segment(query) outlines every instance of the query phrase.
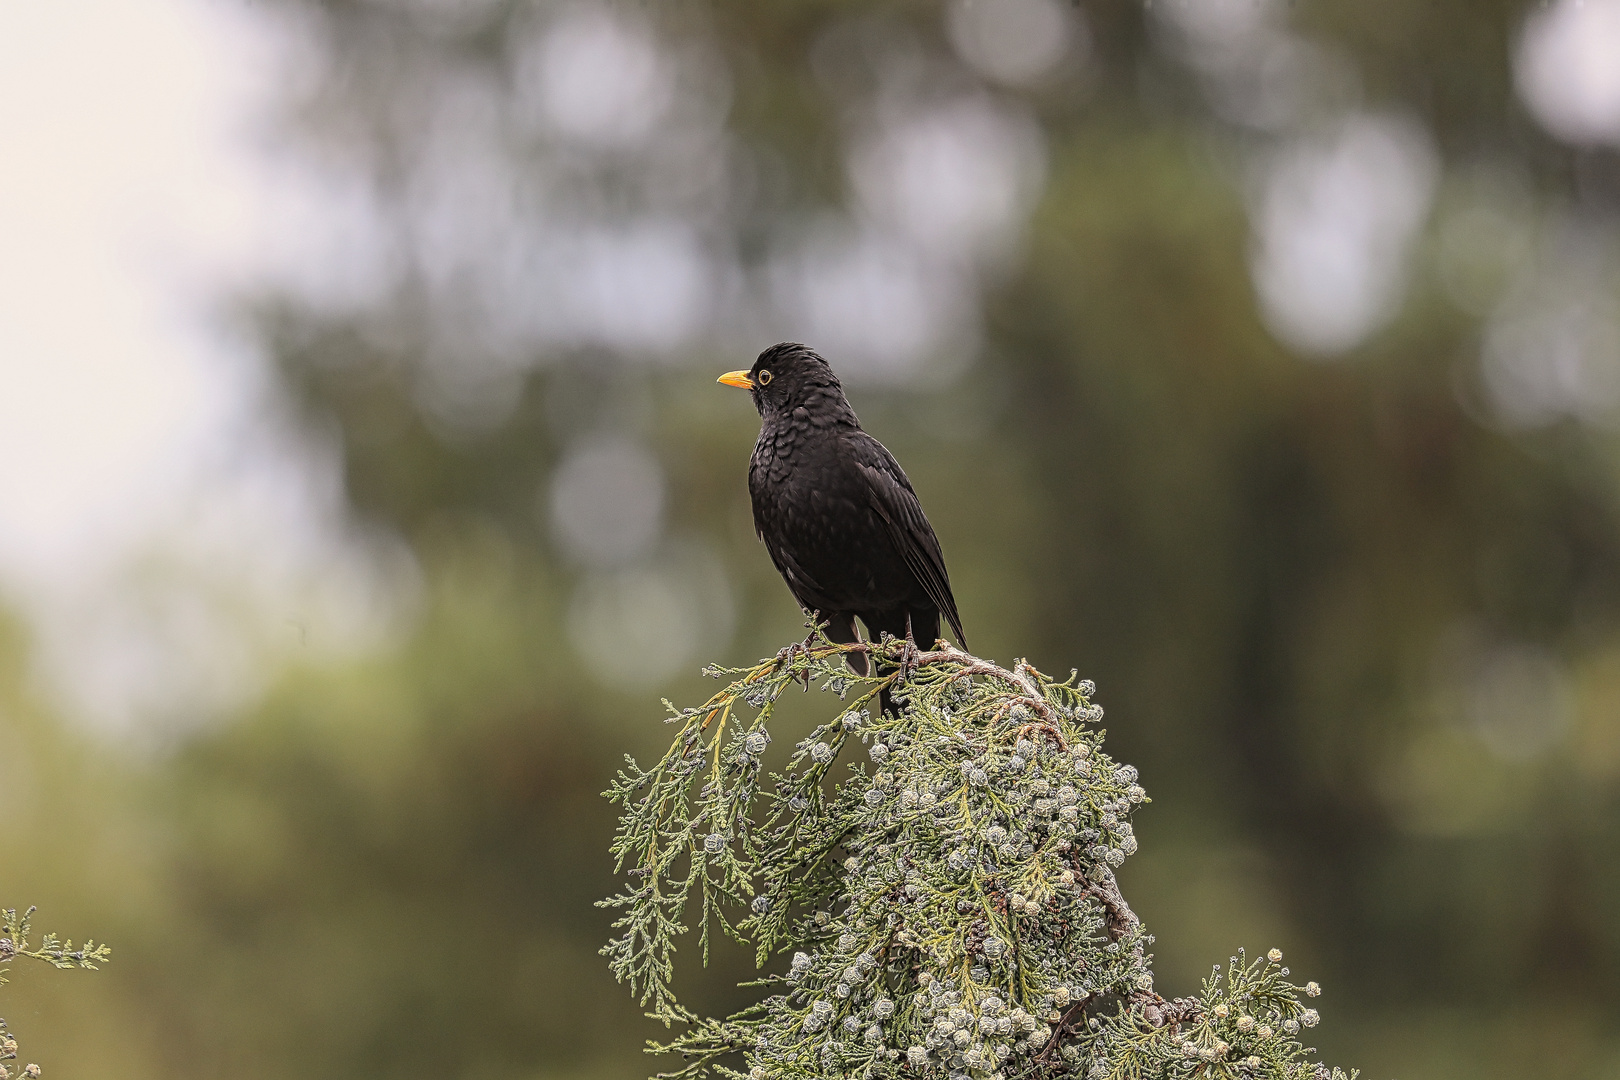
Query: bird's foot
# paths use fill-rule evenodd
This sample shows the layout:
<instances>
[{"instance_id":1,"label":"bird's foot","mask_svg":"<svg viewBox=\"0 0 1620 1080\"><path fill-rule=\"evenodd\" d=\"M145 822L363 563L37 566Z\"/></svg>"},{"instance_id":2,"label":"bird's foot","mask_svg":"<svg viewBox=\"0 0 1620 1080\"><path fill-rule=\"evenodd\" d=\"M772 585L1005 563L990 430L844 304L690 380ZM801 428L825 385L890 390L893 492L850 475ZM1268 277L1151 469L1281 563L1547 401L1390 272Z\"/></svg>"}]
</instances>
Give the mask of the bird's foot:
<instances>
[{"instance_id":1,"label":"bird's foot","mask_svg":"<svg viewBox=\"0 0 1620 1080\"><path fill-rule=\"evenodd\" d=\"M796 655L801 653L808 654L809 648L809 640L803 642L795 642L783 648L776 654L775 663L778 668L791 665Z\"/></svg>"},{"instance_id":2,"label":"bird's foot","mask_svg":"<svg viewBox=\"0 0 1620 1080\"><path fill-rule=\"evenodd\" d=\"M815 637L816 631L814 626L808 636L801 642L792 643L779 651L776 657L776 665L779 669L785 667L791 667L797 654L802 654L808 660L810 653L810 649ZM804 687L808 691L810 679L810 670L808 664L800 674Z\"/></svg>"}]
</instances>

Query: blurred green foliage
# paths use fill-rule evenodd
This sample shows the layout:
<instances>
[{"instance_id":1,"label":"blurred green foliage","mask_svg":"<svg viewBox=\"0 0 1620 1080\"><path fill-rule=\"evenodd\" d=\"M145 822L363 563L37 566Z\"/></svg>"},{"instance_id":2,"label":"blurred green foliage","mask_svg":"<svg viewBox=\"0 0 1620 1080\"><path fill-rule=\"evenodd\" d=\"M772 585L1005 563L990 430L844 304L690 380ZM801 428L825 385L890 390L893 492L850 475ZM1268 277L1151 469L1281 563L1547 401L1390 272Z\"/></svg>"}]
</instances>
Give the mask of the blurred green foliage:
<instances>
[{"instance_id":1,"label":"blurred green foliage","mask_svg":"<svg viewBox=\"0 0 1620 1080\"><path fill-rule=\"evenodd\" d=\"M1532 231L1564 212L1608 222L1620 204L1620 168L1612 151L1567 149L1541 134L1513 97L1509 54L1529 5L1501 0L1301 0L1284 10L1296 31L1354 65L1367 106L1414 114L1431 133L1445 169L1398 317L1346 356L1326 363L1294 357L1266 331L1250 281L1243 132L1221 121L1137 2L1084 2L1092 48L1085 68L1021 94L1046 139L1047 181L1016 260L986 280L984 347L961 374L850 389L864 423L904 461L946 549L965 620L982 654L1095 677L1117 757L1137 764L1156 801L1137 821L1143 851L1122 874L1125 891L1156 933L1160 990L1194 992L1210 957L1277 944L1332 989L1315 1043L1372 1077L1607 1077L1620 1063L1620 460L1613 430L1573 419L1513 430L1482 412L1469 382L1483 327L1444 287L1442 234L1480 168L1512 172ZM762 656L801 634L800 617L751 533L743 476L757 418L712 378L771 342L692 346L662 365L583 345L542 350L498 422L458 430L423 405L422 370L458 353L408 273L395 293L357 313L266 295L246 306L313 438L337 435L355 514L405 541L420 568L422 600L403 640L367 660L289 670L257 706L159 756L134 759L80 742L24 689L21 635L11 630L0 678L8 894L119 942L120 965L78 986L31 978L31 1044L64 1076L637 1076L648 1024L602 965L612 812L597 796L624 752L655 754L665 736L657 697L698 698L696 662L653 688L585 666L568 632L571 599L592 572L569 559L536 509L571 439L598 426L628 428L655 450L667 483L665 531L716 552L736 611L721 660ZM784 2L636 5L672 41L697 41L730 77L728 131L769 168L730 224L745 257L773 226L847 202L835 97L814 69L814 47L851 24L901 27L930 52L948 56L935 3ZM529 4L282 0L309 18L312 78L289 92L287 131L370 162L379 186L398 182L441 67L500 73ZM1546 739L1515 742L1490 726L1518 656L1556 673L1566 713ZM680 991L699 1013L735 1009L748 958L724 953Z\"/></svg>"}]
</instances>

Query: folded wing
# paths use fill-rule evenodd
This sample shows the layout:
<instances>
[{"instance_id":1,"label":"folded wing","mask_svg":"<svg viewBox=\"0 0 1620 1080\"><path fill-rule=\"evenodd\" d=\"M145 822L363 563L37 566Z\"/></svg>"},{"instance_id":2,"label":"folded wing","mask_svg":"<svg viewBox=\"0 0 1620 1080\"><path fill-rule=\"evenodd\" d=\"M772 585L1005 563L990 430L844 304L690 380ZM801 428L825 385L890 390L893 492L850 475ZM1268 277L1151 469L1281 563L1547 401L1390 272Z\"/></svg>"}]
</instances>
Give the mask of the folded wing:
<instances>
[{"instance_id":1,"label":"folded wing","mask_svg":"<svg viewBox=\"0 0 1620 1080\"><path fill-rule=\"evenodd\" d=\"M872 506L884 522L892 542L934 606L944 615L962 648L968 647L949 582L939 542L907 477L895 459L881 443L863 431L851 435L849 444L855 463L867 482Z\"/></svg>"}]
</instances>

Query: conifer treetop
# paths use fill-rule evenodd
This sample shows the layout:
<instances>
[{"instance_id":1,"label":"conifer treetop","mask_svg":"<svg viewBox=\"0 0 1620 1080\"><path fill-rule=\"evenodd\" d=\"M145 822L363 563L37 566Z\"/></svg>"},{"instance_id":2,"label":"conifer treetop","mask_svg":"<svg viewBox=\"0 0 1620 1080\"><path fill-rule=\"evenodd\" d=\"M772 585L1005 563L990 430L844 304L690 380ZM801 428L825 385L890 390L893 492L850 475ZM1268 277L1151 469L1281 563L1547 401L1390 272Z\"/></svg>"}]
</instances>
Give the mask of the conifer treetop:
<instances>
[{"instance_id":1,"label":"conifer treetop","mask_svg":"<svg viewBox=\"0 0 1620 1080\"><path fill-rule=\"evenodd\" d=\"M750 667L704 669L727 685L699 708L668 708L679 733L663 758L646 770L631 760L605 795L624 809L612 853L630 884L603 905L620 911L604 955L655 1020L687 1029L653 1051L681 1054L686 1063L667 1077L1025 1080L1133 1077L1346 1080L1355 1076L1315 1062L1299 1038L1319 1017L1300 1000L1320 992L1315 983L1293 985L1277 951L1251 961L1241 952L1213 970L1197 998L1166 999L1154 990L1149 933L1126 902L1113 873L1138 847L1130 815L1148 800L1135 768L1107 756L1094 685L1074 672L1059 682L1020 660L1008 670L943 643L921 654L897 640L840 645L818 635ZM676 948L692 920L704 962L715 930L753 948L764 974L758 1003L727 1019L699 1018L680 1004L671 988ZM794 684L836 697L830 717L796 744L782 773L764 771L775 703ZM877 661L869 679L849 674L843 656L859 649ZM891 688L900 708L877 713L882 688Z\"/></svg>"}]
</instances>

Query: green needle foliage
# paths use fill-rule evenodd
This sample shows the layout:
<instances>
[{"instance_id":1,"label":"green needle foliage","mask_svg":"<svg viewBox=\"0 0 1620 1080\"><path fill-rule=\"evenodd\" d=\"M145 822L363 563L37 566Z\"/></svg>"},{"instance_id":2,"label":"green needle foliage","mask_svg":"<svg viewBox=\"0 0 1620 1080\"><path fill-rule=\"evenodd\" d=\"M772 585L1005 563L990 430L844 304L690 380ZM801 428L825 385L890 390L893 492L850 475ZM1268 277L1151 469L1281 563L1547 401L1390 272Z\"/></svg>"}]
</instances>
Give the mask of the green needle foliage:
<instances>
[{"instance_id":1,"label":"green needle foliage","mask_svg":"<svg viewBox=\"0 0 1620 1080\"><path fill-rule=\"evenodd\" d=\"M632 884L603 905L622 911L604 955L655 1019L692 1026L657 1052L679 1052L688 1063L672 1077L795 1078L1193 1078L1349 1080L1342 1071L1312 1062L1297 1036L1319 1018L1300 1001L1320 989L1290 983L1278 950L1251 962L1241 954L1214 970L1197 998L1169 1000L1154 992L1149 935L1123 898L1113 873L1137 847L1129 816L1147 798L1134 768L1108 758L1090 681L1055 681L1020 660L1010 671L944 644L920 655L900 641L838 646L819 636L749 668L706 670L729 684L700 708L670 709L681 730L667 754L649 770L630 763L605 795L624 809L612 853ZM674 953L695 898L699 946L706 963L712 928L754 948L762 968L778 953L792 953L787 970L758 980L769 996L726 1020L699 1018L678 1003L671 989ZM796 745L785 773L761 776L775 702L792 685L813 683L840 698L834 715ZM878 675L853 678L842 661L850 651L868 651ZM872 714L885 685L899 698L898 714ZM865 756L836 777L836 764Z\"/></svg>"},{"instance_id":2,"label":"green needle foliage","mask_svg":"<svg viewBox=\"0 0 1620 1080\"><path fill-rule=\"evenodd\" d=\"M78 968L93 970L110 959L110 947L87 940L82 947L76 948L71 940L64 940L53 934L46 934L37 946L30 943L31 920L36 908L30 907L20 914L14 908L0 911L0 985L8 982L5 976L9 963L19 957L40 961L59 969ZM3 1063L18 1058L18 1044L8 1028L4 1019L0 1017L0 1080L9 1080L11 1069ZM42 1074L38 1064L27 1064L20 1074L26 1080L35 1080Z\"/></svg>"}]
</instances>

